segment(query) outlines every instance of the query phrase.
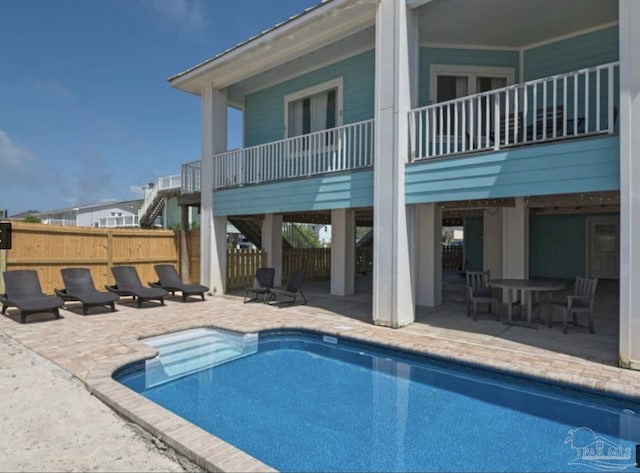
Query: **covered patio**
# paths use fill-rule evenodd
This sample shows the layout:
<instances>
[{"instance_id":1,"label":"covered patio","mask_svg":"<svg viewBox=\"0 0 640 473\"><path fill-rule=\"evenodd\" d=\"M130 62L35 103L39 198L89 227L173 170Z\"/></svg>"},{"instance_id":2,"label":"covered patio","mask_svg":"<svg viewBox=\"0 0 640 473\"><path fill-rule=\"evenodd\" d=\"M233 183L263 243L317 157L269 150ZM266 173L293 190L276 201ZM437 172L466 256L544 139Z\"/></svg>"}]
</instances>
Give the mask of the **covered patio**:
<instances>
[{"instance_id":1,"label":"covered patio","mask_svg":"<svg viewBox=\"0 0 640 473\"><path fill-rule=\"evenodd\" d=\"M417 308L415 323L396 330L413 334L426 334L444 339L451 339L453 343L460 341L476 344L489 348L494 347L530 353L532 357L544 350L552 357L554 353L568 355L610 366L618 366L619 324L619 284L617 280L603 280L598 283L594 312L595 334L590 334L584 316L578 319L579 327L574 327L570 324L566 335L562 333L559 310L554 313L554 326L550 328L540 321L537 329L505 324L501 321L506 320L506 306L500 305L501 322L496 321L495 315L479 312L477 322L466 316L465 280L463 275L453 271L443 273L443 296L441 305L429 308ZM306 282L303 290L309 302L304 311L316 314L337 315L371 324L372 287L371 274L360 275L356 275L355 294L350 296L331 296L329 289L329 281ZM244 291L237 291L229 295L239 296ZM571 287L572 281L567 281L567 288ZM542 306L543 318L547 308Z\"/></svg>"}]
</instances>

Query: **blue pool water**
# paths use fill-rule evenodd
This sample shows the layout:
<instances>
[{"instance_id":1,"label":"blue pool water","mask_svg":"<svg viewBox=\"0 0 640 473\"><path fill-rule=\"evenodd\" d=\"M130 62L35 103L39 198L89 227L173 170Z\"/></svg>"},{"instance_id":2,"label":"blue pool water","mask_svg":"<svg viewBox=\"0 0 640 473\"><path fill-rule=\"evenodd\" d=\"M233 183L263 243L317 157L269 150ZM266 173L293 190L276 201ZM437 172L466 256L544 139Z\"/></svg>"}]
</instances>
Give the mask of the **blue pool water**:
<instances>
[{"instance_id":1,"label":"blue pool water","mask_svg":"<svg viewBox=\"0 0 640 473\"><path fill-rule=\"evenodd\" d=\"M113 375L118 381L280 471L605 471L635 469L635 448L640 436L640 403L545 384L350 341L305 332L262 332L255 348L243 355L201 371L189 372L150 387L143 363L127 367Z\"/></svg>"}]
</instances>

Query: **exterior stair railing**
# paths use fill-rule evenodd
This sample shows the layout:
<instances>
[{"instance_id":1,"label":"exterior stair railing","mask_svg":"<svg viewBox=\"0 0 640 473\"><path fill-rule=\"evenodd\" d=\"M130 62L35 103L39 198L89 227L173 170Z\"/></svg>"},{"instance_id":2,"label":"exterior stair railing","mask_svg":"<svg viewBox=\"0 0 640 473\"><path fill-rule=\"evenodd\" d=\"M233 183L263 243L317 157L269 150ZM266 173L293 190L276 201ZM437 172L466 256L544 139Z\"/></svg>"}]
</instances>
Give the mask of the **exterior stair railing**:
<instances>
[{"instance_id":1,"label":"exterior stair railing","mask_svg":"<svg viewBox=\"0 0 640 473\"><path fill-rule=\"evenodd\" d=\"M141 227L150 227L162 211L168 197L179 194L182 186L181 181L181 175L173 175L171 176L159 178L157 184L153 185L145 197L145 200L138 213L139 221Z\"/></svg>"}]
</instances>

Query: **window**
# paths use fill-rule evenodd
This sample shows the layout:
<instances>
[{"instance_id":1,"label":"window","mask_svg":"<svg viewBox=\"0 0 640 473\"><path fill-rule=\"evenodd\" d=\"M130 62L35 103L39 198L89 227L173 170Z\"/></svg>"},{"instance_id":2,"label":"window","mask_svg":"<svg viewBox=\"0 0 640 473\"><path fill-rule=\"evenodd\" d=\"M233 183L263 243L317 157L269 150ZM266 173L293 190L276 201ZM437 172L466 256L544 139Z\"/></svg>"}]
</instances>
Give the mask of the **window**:
<instances>
[{"instance_id":1,"label":"window","mask_svg":"<svg viewBox=\"0 0 640 473\"><path fill-rule=\"evenodd\" d=\"M336 113L336 88L328 91L319 93L312 96L289 102L288 124L287 128L289 133L289 137L297 136L327 129L335 128L337 120Z\"/></svg>"},{"instance_id":2,"label":"window","mask_svg":"<svg viewBox=\"0 0 640 473\"><path fill-rule=\"evenodd\" d=\"M445 65L431 65L431 103L438 103L451 101L460 98L505 87L514 83L514 70L510 68ZM478 103L465 101L444 105L442 110L444 117L443 123L437 116L436 121L438 132L441 136L447 136L455 130L470 130L470 117L474 117L473 125L478 129L485 130L487 125L487 107L489 107L488 113L489 123L493 121L494 110L493 105L494 97L482 100ZM504 114L504 103L500 103L501 115Z\"/></svg>"},{"instance_id":3,"label":"window","mask_svg":"<svg viewBox=\"0 0 640 473\"><path fill-rule=\"evenodd\" d=\"M508 86L514 84L514 70L511 68L489 67L457 66L453 65L431 65L431 99L432 103L437 103Z\"/></svg>"},{"instance_id":4,"label":"window","mask_svg":"<svg viewBox=\"0 0 640 473\"><path fill-rule=\"evenodd\" d=\"M285 96L285 137L293 137L334 128L342 124L342 79L340 78Z\"/></svg>"}]
</instances>

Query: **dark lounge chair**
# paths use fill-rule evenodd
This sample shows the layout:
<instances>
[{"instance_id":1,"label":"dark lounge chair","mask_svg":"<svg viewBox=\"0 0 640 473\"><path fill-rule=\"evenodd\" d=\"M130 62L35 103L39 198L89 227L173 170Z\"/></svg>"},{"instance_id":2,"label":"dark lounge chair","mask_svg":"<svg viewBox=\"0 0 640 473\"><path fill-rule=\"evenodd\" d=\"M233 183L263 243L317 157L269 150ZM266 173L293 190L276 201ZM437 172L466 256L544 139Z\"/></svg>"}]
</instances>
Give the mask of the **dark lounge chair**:
<instances>
[{"instance_id":1,"label":"dark lounge chair","mask_svg":"<svg viewBox=\"0 0 640 473\"><path fill-rule=\"evenodd\" d=\"M112 292L98 291L95 286L88 268L66 268L61 270L61 274L64 282L64 289L56 289L55 293L65 301L78 301L82 303L83 310L83 314L87 316L88 308L93 307L108 306L115 312L115 301L120 297Z\"/></svg>"},{"instance_id":2,"label":"dark lounge chair","mask_svg":"<svg viewBox=\"0 0 640 473\"><path fill-rule=\"evenodd\" d=\"M161 264L159 265L155 265L154 268L159 278L159 281L154 283L150 283L151 286L161 288L169 292L173 295L177 292L182 292L182 301L186 301L187 297L191 295L200 295L203 301L205 300L205 293L210 289L204 285L194 284L186 284L182 282L175 267L169 264Z\"/></svg>"},{"instance_id":3,"label":"dark lounge chair","mask_svg":"<svg viewBox=\"0 0 640 473\"><path fill-rule=\"evenodd\" d=\"M303 306L307 302L302 289L304 274L303 269L297 269L292 272L288 283L285 289L276 289L278 288L270 289L279 307L281 307L285 304L294 304L299 296L303 299Z\"/></svg>"},{"instance_id":4,"label":"dark lounge chair","mask_svg":"<svg viewBox=\"0 0 640 473\"><path fill-rule=\"evenodd\" d=\"M271 291L274 284L275 268L263 267L257 270L254 277L254 285L250 287L245 288L245 294L244 303L255 301L259 299L262 295L262 301L266 302L268 298L272 297ZM250 294L254 294L254 296L250 298Z\"/></svg>"},{"instance_id":5,"label":"dark lounge chair","mask_svg":"<svg viewBox=\"0 0 640 473\"><path fill-rule=\"evenodd\" d=\"M162 306L164 303L164 298L167 294L167 290L156 287L144 287L134 266L116 266L111 268L116 284L111 286L107 285L106 289L120 296L132 296L137 302L137 306L140 308L145 300L159 300Z\"/></svg>"},{"instance_id":6,"label":"dark lounge chair","mask_svg":"<svg viewBox=\"0 0 640 473\"><path fill-rule=\"evenodd\" d=\"M59 309L64 303L60 297L56 296L50 296L43 293L41 287L37 272L33 270L10 270L3 273L5 283L6 295L0 295L0 302L2 302L2 314L5 314L8 307L15 306L20 310L20 322L25 324L26 316L37 313L46 312L52 312L58 318L60 318Z\"/></svg>"}]
</instances>

